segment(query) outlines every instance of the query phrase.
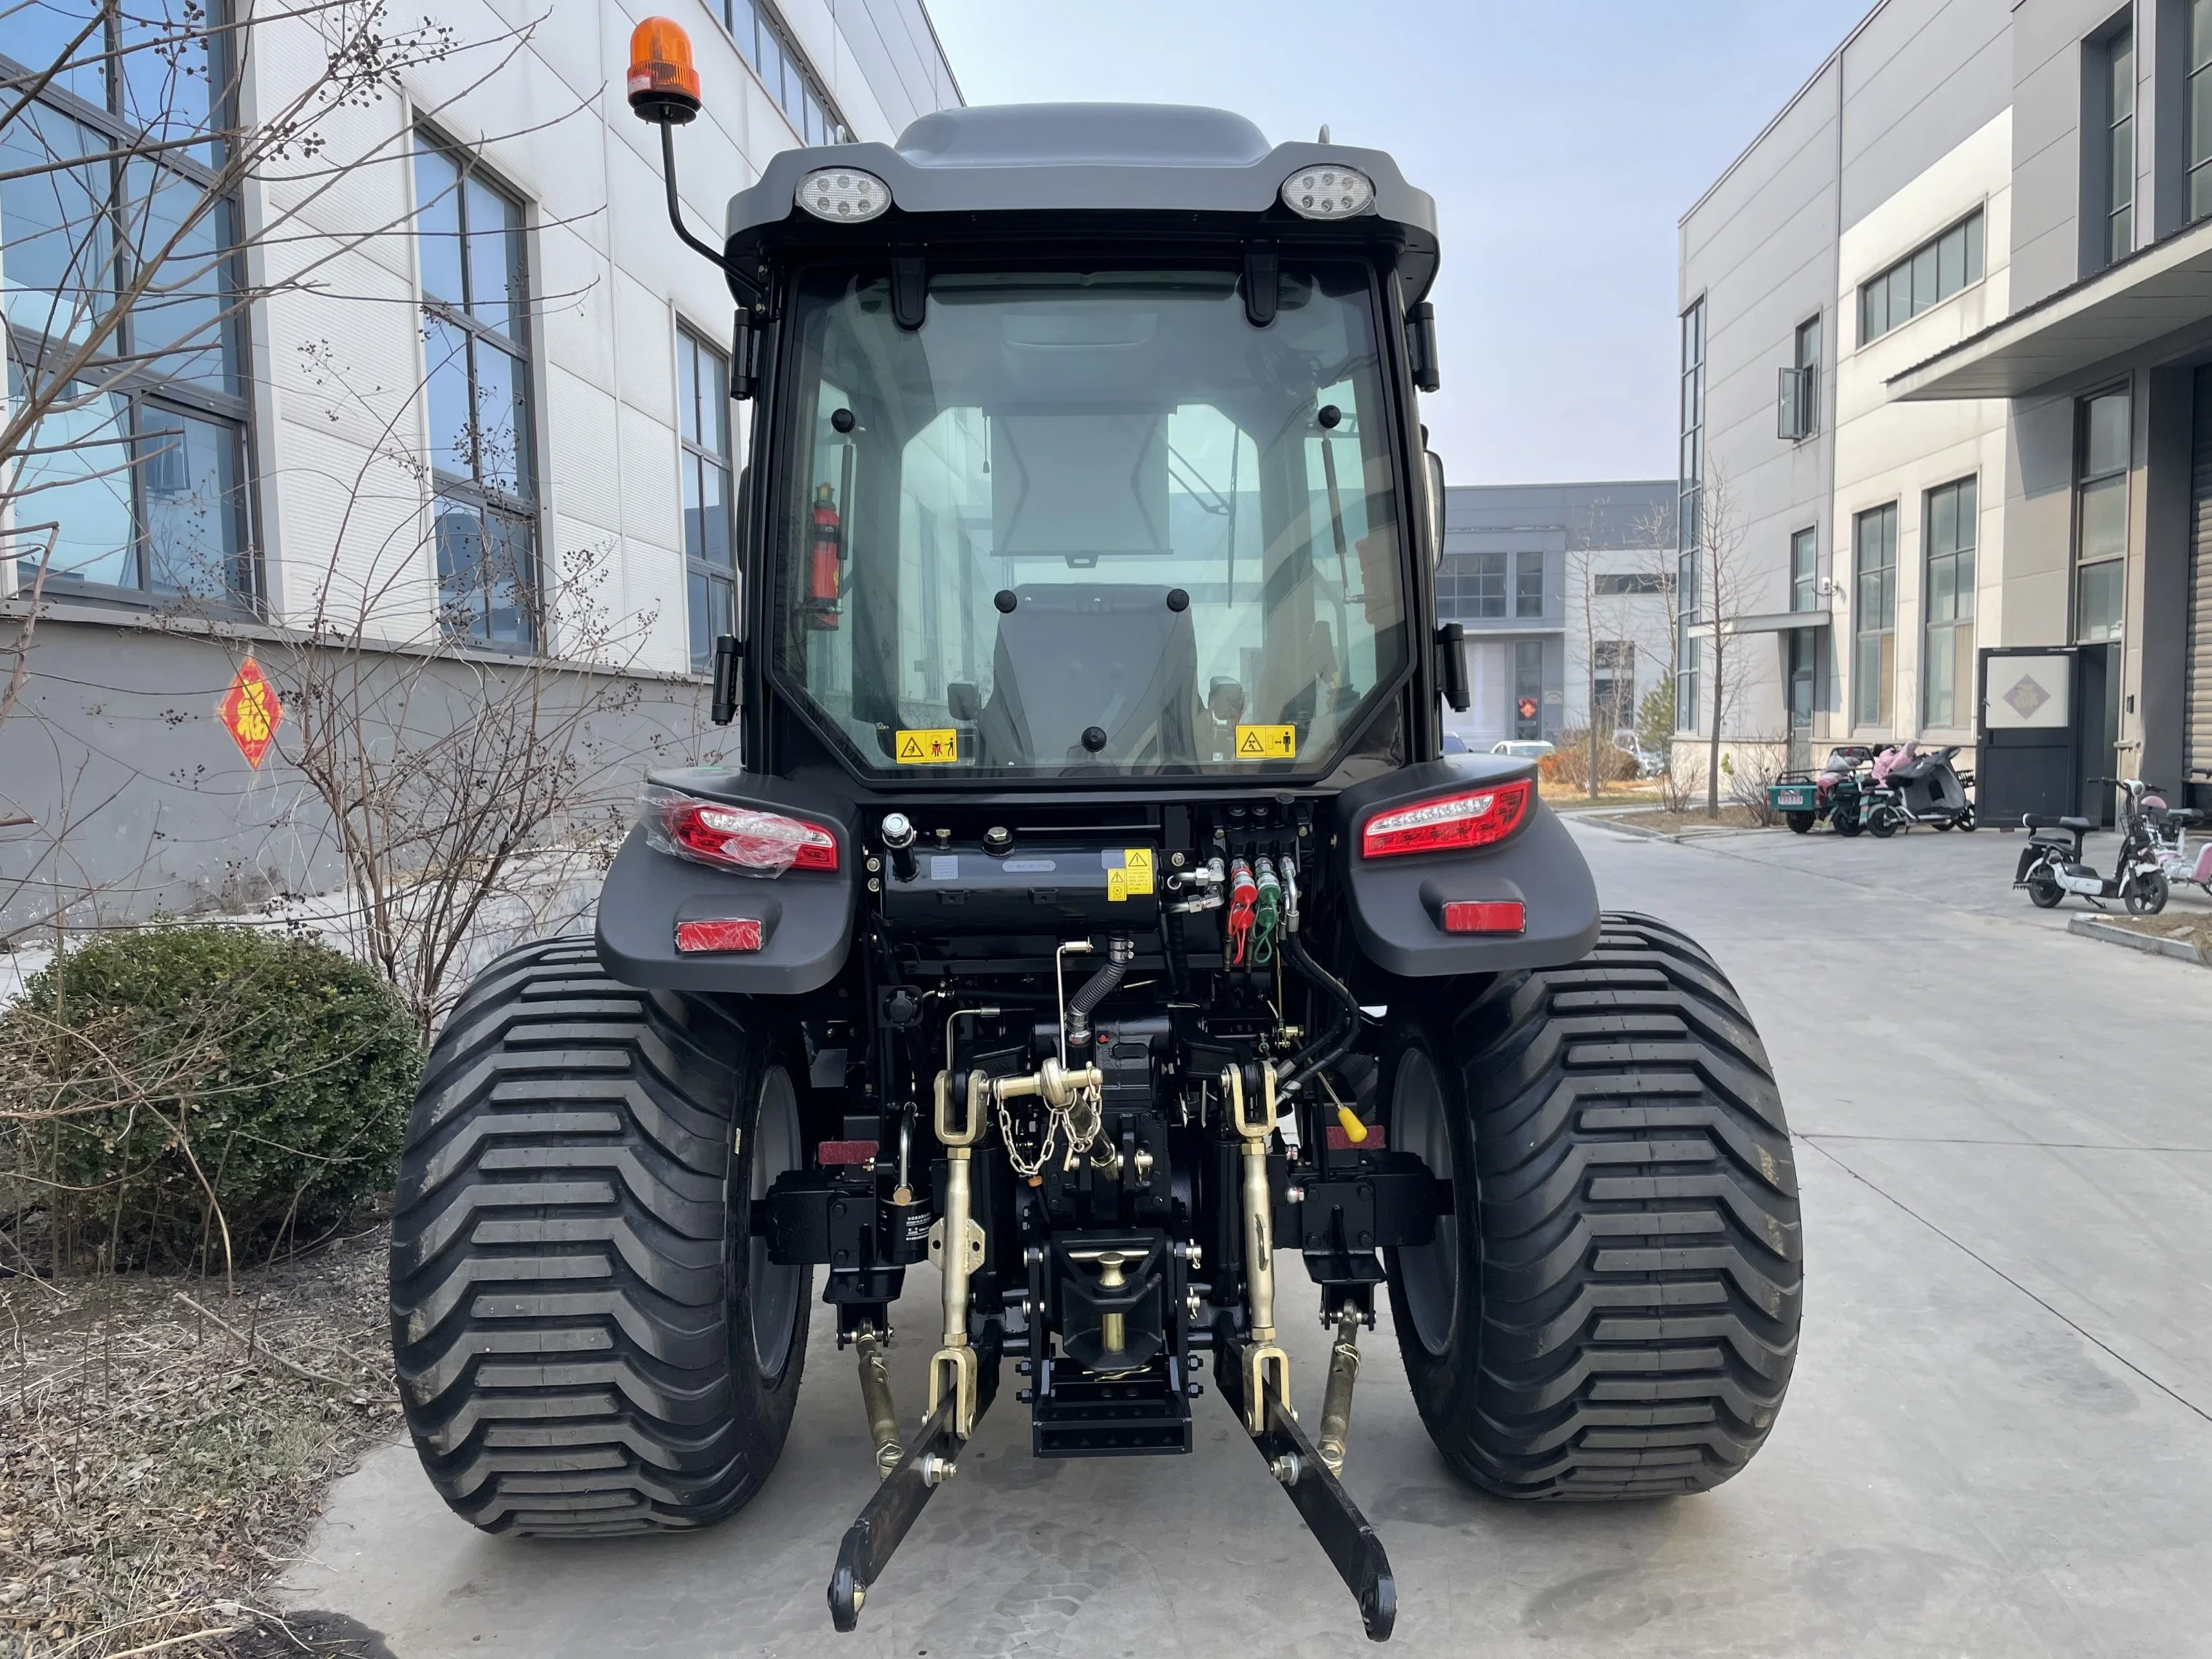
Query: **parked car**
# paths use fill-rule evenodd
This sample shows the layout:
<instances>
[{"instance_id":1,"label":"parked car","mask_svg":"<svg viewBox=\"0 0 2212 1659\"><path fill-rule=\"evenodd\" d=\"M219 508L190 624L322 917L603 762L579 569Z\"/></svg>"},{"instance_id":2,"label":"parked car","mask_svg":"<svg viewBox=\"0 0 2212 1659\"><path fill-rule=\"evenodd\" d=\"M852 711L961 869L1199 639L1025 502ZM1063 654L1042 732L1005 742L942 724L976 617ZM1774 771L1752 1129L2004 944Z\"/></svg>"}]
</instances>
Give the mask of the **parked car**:
<instances>
[{"instance_id":1,"label":"parked car","mask_svg":"<svg viewBox=\"0 0 2212 1659\"><path fill-rule=\"evenodd\" d=\"M1490 752L1496 755L1523 759L1540 760L1555 751L1555 745L1549 741L1539 740L1504 740L1497 743Z\"/></svg>"},{"instance_id":2,"label":"parked car","mask_svg":"<svg viewBox=\"0 0 2212 1659\"><path fill-rule=\"evenodd\" d=\"M1447 731L1443 736L1441 748L1443 754L1462 754L1469 752L1467 744L1457 733Z\"/></svg>"}]
</instances>

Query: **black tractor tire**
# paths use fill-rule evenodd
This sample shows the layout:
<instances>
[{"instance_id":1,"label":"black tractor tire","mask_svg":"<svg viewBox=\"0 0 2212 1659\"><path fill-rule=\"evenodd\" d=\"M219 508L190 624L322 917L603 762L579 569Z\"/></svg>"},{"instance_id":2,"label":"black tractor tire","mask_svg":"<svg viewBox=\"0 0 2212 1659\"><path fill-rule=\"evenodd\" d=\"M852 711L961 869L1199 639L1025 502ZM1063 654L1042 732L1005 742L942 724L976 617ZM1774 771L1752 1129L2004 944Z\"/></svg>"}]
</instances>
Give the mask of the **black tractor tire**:
<instances>
[{"instance_id":1,"label":"black tractor tire","mask_svg":"<svg viewBox=\"0 0 2212 1659\"><path fill-rule=\"evenodd\" d=\"M1418 1410L1448 1464L1479 1489L1518 1499L1619 1499L1704 1492L1741 1471L1765 1439L1781 1405L1796 1352L1802 1294L1799 1203L1788 1130L1769 1061L1741 1000L1709 956L1677 930L1644 916L1608 914L1595 950L1572 966L1499 976L1456 1007L1449 986L1399 1017L1388 1091L1390 1146L1421 1154L1455 1195L1431 1245L1395 1249L1387 1262L1394 1321Z\"/></svg>"},{"instance_id":2,"label":"black tractor tire","mask_svg":"<svg viewBox=\"0 0 2212 1659\"><path fill-rule=\"evenodd\" d=\"M589 938L558 938L510 952L471 985L433 1047L410 1126L394 1196L390 1290L393 1344L406 1422L433 1485L454 1511L484 1530L574 1535L691 1528L726 1516L759 1490L781 1452L804 1365L810 1282L805 1268L772 1267L750 1231L751 1212L773 1176L802 1158L795 1088L765 1024L733 1005L623 986L602 970Z\"/></svg>"},{"instance_id":3,"label":"black tractor tire","mask_svg":"<svg viewBox=\"0 0 2212 1659\"><path fill-rule=\"evenodd\" d=\"M1810 811L1789 811L1784 816L1788 827L1793 833L1802 835L1809 833L1814 825L1815 815Z\"/></svg>"}]
</instances>

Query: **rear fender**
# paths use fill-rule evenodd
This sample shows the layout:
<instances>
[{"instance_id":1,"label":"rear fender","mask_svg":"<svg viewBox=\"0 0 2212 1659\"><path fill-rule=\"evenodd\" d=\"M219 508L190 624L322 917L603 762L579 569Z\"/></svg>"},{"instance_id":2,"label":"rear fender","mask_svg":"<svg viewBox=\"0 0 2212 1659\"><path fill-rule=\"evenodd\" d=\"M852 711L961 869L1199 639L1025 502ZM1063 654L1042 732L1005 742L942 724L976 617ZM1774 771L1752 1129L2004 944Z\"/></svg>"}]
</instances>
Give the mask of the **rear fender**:
<instances>
[{"instance_id":1,"label":"rear fender","mask_svg":"<svg viewBox=\"0 0 2212 1659\"><path fill-rule=\"evenodd\" d=\"M1421 763L1358 786L1340 796L1339 865L1354 934L1362 952L1375 966L1395 975L1424 978L1561 965L1580 959L1595 945L1600 929L1597 891L1584 858L1560 819L1534 796L1534 769L1526 761L1465 754ZM1363 827L1376 812L1439 796L1525 778L1531 783L1532 804L1520 827L1503 842L1480 850L1405 854L1378 860L1362 859L1359 848ZM1447 901L1518 900L1525 906L1526 931L1518 936L1447 934L1441 912Z\"/></svg>"},{"instance_id":2,"label":"rear fender","mask_svg":"<svg viewBox=\"0 0 2212 1659\"><path fill-rule=\"evenodd\" d=\"M859 845L849 805L785 780L708 768L653 774L651 781L705 798L798 813L831 829L839 844L836 872L789 871L767 878L720 870L653 849L639 828L624 842L605 879L598 907L597 947L602 964L615 977L635 987L742 994L790 996L817 990L838 975L850 951L860 873ZM745 953L678 953L676 928L682 921L750 918L763 922L763 948Z\"/></svg>"}]
</instances>

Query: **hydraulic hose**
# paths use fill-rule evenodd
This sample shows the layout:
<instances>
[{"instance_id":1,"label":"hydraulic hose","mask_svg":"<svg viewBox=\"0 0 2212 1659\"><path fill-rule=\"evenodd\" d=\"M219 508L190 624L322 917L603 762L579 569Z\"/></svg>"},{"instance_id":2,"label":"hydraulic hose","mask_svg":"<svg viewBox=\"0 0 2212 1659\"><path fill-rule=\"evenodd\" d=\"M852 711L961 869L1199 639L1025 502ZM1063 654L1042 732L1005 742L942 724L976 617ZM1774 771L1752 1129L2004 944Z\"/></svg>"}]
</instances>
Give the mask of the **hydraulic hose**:
<instances>
[{"instance_id":1,"label":"hydraulic hose","mask_svg":"<svg viewBox=\"0 0 2212 1659\"><path fill-rule=\"evenodd\" d=\"M1125 980L1133 958L1133 940L1126 933L1110 935L1108 944L1108 958L1068 1000L1066 1013L1068 1041L1079 1044L1088 1040L1091 1014Z\"/></svg>"},{"instance_id":2,"label":"hydraulic hose","mask_svg":"<svg viewBox=\"0 0 2212 1659\"><path fill-rule=\"evenodd\" d=\"M1284 935L1285 951L1302 972L1340 1003L1344 1012L1343 1023L1295 1054L1286 1065L1279 1087L1288 1092L1337 1060L1348 1050L1358 1031L1359 1008L1350 989L1313 960L1297 933Z\"/></svg>"}]
</instances>

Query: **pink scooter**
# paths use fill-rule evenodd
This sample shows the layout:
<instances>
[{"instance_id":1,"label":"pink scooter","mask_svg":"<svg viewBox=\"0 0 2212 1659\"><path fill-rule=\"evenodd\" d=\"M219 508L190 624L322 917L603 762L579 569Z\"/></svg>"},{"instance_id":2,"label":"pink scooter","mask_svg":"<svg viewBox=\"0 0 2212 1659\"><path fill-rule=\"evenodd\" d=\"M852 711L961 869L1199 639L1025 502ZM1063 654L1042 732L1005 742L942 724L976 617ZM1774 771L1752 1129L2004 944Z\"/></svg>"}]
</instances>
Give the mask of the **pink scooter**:
<instances>
[{"instance_id":1,"label":"pink scooter","mask_svg":"<svg viewBox=\"0 0 2212 1659\"><path fill-rule=\"evenodd\" d=\"M2153 852L2169 885L2191 884L2212 896L2212 837L2204 838L2193 851L2189 845L2190 832L2202 826L2205 814L2195 809L2169 807L2162 797L2146 793L2142 804Z\"/></svg>"}]
</instances>

